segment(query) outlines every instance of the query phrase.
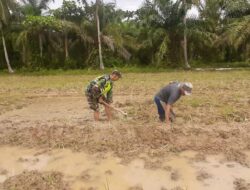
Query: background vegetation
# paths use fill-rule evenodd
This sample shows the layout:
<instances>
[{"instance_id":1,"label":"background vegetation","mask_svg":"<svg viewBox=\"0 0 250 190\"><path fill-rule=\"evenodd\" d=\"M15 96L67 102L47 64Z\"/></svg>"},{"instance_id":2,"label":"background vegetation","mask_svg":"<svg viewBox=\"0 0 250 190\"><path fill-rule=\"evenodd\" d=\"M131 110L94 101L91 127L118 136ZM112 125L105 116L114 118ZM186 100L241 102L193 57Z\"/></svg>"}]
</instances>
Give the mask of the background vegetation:
<instances>
[{"instance_id":1,"label":"background vegetation","mask_svg":"<svg viewBox=\"0 0 250 190\"><path fill-rule=\"evenodd\" d=\"M51 0L0 0L0 34L1 38L0 49L0 70L6 69L10 72L21 69L31 71L45 69L75 69L100 68L100 52L103 58L104 67L129 67L134 66L165 67L192 67L203 66L207 67L224 66L236 67L249 66L250 54L250 0L145 0L142 7L133 12L117 9L115 3L106 4L98 0L92 3L88 3L84 0L73 1L69 0L64 0L62 7L55 10L49 9L48 4ZM199 16L195 17L186 13L194 6L199 10ZM100 42L103 50L99 52L100 47Z\"/></svg>"}]
</instances>

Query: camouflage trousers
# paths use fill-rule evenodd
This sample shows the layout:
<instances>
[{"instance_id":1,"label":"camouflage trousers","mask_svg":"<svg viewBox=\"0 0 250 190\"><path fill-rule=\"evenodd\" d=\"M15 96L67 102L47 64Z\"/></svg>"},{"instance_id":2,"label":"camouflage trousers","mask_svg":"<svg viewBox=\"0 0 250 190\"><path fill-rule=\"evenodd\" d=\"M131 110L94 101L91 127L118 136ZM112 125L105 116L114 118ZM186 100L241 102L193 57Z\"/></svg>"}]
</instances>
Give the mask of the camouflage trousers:
<instances>
[{"instance_id":1,"label":"camouflage trousers","mask_svg":"<svg viewBox=\"0 0 250 190\"><path fill-rule=\"evenodd\" d=\"M89 108L95 111L99 111L99 99L101 96L104 102L109 103L106 97L102 95L103 96L98 95L98 94L97 92L97 96L95 92L91 92L87 90L85 91L85 95L87 99L89 106Z\"/></svg>"},{"instance_id":2,"label":"camouflage trousers","mask_svg":"<svg viewBox=\"0 0 250 190\"><path fill-rule=\"evenodd\" d=\"M95 111L99 111L99 100L98 102L99 97L96 97L91 93L87 91L85 91L85 95L87 99L89 106L89 108Z\"/></svg>"}]
</instances>

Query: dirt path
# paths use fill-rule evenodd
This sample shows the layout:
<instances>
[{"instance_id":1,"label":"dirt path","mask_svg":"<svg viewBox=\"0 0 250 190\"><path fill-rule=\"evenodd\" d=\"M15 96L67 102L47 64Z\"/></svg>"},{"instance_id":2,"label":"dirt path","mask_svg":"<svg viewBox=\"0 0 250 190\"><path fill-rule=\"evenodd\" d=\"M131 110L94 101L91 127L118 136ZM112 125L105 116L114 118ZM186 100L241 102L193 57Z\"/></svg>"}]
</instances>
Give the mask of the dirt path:
<instances>
[{"instance_id":1,"label":"dirt path","mask_svg":"<svg viewBox=\"0 0 250 190\"><path fill-rule=\"evenodd\" d=\"M34 99L30 105L26 105L24 108L16 110L11 111L0 115L0 123L2 127L4 123L6 128L6 126L14 126L19 128L33 126L38 126L47 125L51 126L57 124L67 124L72 125L79 124L79 122L87 121L91 119L90 113L87 109L87 105L82 97L51 97L47 98L40 98Z\"/></svg>"}]
</instances>

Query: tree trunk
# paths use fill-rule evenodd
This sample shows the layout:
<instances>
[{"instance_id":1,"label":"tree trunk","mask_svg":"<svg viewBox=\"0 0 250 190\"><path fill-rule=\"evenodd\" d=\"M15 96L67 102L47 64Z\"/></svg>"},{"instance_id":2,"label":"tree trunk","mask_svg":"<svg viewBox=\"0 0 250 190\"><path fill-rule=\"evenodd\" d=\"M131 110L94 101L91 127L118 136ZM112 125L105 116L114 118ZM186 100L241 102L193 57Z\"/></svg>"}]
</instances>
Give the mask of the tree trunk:
<instances>
[{"instance_id":1,"label":"tree trunk","mask_svg":"<svg viewBox=\"0 0 250 190\"><path fill-rule=\"evenodd\" d=\"M104 70L104 67L102 55L102 49L101 38L100 25L99 16L98 11L99 13L98 9L99 11L99 5L100 1L98 0L96 0L96 20L97 24L98 40L99 55L100 65L100 69L103 70Z\"/></svg>"},{"instance_id":2,"label":"tree trunk","mask_svg":"<svg viewBox=\"0 0 250 190\"><path fill-rule=\"evenodd\" d=\"M68 45L68 38L67 33L65 33L65 37L64 42L65 40L64 44L65 48L64 46L65 52L65 58L66 60L69 56Z\"/></svg>"},{"instance_id":3,"label":"tree trunk","mask_svg":"<svg viewBox=\"0 0 250 190\"><path fill-rule=\"evenodd\" d=\"M247 44L246 47L245 55L244 60L247 61L249 60L250 62L250 44Z\"/></svg>"},{"instance_id":4,"label":"tree trunk","mask_svg":"<svg viewBox=\"0 0 250 190\"><path fill-rule=\"evenodd\" d=\"M39 34L39 42L40 54L40 58L44 57L43 56L43 45L42 36L43 35Z\"/></svg>"},{"instance_id":5,"label":"tree trunk","mask_svg":"<svg viewBox=\"0 0 250 190\"><path fill-rule=\"evenodd\" d=\"M183 0L183 4L185 13L183 20L184 26L184 42L183 46L184 54L185 67L188 69L189 69L191 68L188 62L187 47L187 28L186 23L187 11L187 7L186 0Z\"/></svg>"},{"instance_id":6,"label":"tree trunk","mask_svg":"<svg viewBox=\"0 0 250 190\"><path fill-rule=\"evenodd\" d=\"M3 44L5 57L8 69L9 73L14 73L14 72L10 64L8 53L7 51L5 39L2 30L1 32L2 36L2 40Z\"/></svg>"},{"instance_id":7,"label":"tree trunk","mask_svg":"<svg viewBox=\"0 0 250 190\"><path fill-rule=\"evenodd\" d=\"M22 60L23 64L26 64L26 48L25 44L23 44L22 55Z\"/></svg>"}]
</instances>

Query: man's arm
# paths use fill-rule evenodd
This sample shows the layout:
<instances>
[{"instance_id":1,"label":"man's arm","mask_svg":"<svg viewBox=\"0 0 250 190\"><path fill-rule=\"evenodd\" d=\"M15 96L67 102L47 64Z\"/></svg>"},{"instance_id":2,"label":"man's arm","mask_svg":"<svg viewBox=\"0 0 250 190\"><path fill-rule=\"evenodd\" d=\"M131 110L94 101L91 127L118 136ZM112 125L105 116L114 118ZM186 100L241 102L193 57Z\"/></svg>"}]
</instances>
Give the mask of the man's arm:
<instances>
[{"instance_id":1,"label":"man's arm","mask_svg":"<svg viewBox=\"0 0 250 190\"><path fill-rule=\"evenodd\" d=\"M103 104L104 105L106 114L108 118L108 122L109 121L113 118L112 117L111 107L108 106L109 102L107 105L106 100L105 102L102 96L99 98L99 103Z\"/></svg>"},{"instance_id":2,"label":"man's arm","mask_svg":"<svg viewBox=\"0 0 250 190\"><path fill-rule=\"evenodd\" d=\"M107 94L107 99L108 103L112 103L113 101L113 89L111 88L109 92Z\"/></svg>"},{"instance_id":3,"label":"man's arm","mask_svg":"<svg viewBox=\"0 0 250 190\"><path fill-rule=\"evenodd\" d=\"M170 115L172 107L170 104L165 104L164 108L165 112L165 117L167 126L170 126L170 121L171 123L170 119Z\"/></svg>"},{"instance_id":4,"label":"man's arm","mask_svg":"<svg viewBox=\"0 0 250 190\"><path fill-rule=\"evenodd\" d=\"M173 111L173 105L179 98L178 94L176 92L172 92L169 97L167 103L166 101L166 105L164 109L165 110L165 114L167 125L170 126L172 118L173 119L175 118L171 116L173 114L174 117L175 115Z\"/></svg>"}]
</instances>

